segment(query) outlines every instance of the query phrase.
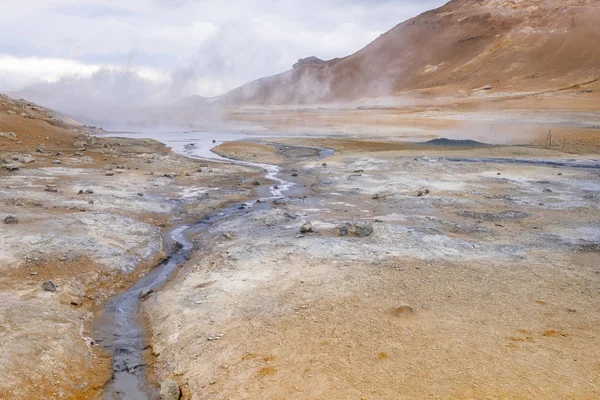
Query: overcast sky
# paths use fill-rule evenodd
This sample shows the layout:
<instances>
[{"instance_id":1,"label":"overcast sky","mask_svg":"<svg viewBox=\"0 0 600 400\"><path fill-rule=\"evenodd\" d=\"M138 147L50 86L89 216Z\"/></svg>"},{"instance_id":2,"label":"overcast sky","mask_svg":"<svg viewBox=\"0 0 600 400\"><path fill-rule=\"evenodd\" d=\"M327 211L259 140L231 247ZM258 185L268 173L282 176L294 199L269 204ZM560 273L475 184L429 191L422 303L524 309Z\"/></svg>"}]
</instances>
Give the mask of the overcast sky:
<instances>
[{"instance_id":1,"label":"overcast sky","mask_svg":"<svg viewBox=\"0 0 600 400\"><path fill-rule=\"evenodd\" d=\"M0 91L16 90L41 82L50 82L55 85L93 80L99 85L108 86L118 84L114 76L127 76L135 81L161 88L161 95L171 98L193 94L215 96L249 81L288 70L297 59L312 55L325 59L351 54L397 24L424 11L445 4L445 0L231 0L21 0L2 2L0 17Z\"/></svg>"}]
</instances>

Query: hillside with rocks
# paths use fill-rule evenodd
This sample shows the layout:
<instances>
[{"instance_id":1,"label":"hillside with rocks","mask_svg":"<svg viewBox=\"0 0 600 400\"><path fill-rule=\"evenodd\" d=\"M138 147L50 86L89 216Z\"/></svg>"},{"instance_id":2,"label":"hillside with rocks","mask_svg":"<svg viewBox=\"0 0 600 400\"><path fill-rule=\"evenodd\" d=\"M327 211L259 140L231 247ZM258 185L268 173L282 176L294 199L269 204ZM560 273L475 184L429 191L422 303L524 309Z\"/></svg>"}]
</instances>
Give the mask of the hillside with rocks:
<instances>
[{"instance_id":1,"label":"hillside with rocks","mask_svg":"<svg viewBox=\"0 0 600 400\"><path fill-rule=\"evenodd\" d=\"M474 91L526 92L584 86L596 82L600 76L600 49L596 44L600 38L600 30L597 23L600 19L600 2L592 0L452 0L443 6L401 23L356 53L344 58L321 62L300 62L289 71L249 83L218 98L222 104L253 104L257 105L290 104L349 101L367 97L380 97L397 95L403 92L434 88L448 94L468 94Z\"/></svg>"}]
</instances>

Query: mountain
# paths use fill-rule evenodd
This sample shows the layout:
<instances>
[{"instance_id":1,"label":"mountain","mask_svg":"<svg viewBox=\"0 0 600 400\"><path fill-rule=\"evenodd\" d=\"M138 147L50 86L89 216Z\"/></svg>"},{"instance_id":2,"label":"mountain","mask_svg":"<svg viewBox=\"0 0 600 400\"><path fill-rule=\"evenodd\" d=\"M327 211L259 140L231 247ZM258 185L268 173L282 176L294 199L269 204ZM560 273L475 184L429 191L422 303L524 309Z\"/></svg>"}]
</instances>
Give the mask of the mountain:
<instances>
[{"instance_id":1,"label":"mountain","mask_svg":"<svg viewBox=\"0 0 600 400\"><path fill-rule=\"evenodd\" d=\"M600 4L599 0L453 0L443 6L401 23L359 51L347 57L328 61L299 62L294 69L275 76L260 79L233 90L216 99L221 104L299 104L349 101L367 97L393 96L403 92L433 88L450 93L473 90L485 90L515 92L558 88L597 81L600 76Z\"/></svg>"}]
</instances>

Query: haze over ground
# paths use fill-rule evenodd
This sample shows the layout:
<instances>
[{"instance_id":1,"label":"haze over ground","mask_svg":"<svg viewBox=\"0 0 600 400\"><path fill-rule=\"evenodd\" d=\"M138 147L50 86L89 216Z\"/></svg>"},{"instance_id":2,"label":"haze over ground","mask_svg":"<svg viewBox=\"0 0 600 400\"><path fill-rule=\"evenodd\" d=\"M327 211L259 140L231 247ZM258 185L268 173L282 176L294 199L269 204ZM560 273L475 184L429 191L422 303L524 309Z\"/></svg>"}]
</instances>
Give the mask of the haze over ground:
<instances>
[{"instance_id":1,"label":"haze over ground","mask_svg":"<svg viewBox=\"0 0 600 400\"><path fill-rule=\"evenodd\" d=\"M252 80L288 70L300 58L313 55L324 59L345 56L359 49L398 23L428 9L443 4L445 0L410 1L392 1L337 0L298 2L288 0L276 2L262 0L242 1L227 4L217 1L158 0L111 1L32 0L5 4L0 19L0 91L18 91L27 87L41 99L40 92L52 95L58 92L74 101L64 100L56 105L60 108L73 110L84 97L87 102L114 102L120 105L138 105L161 104L191 95L216 96Z\"/></svg>"}]
</instances>

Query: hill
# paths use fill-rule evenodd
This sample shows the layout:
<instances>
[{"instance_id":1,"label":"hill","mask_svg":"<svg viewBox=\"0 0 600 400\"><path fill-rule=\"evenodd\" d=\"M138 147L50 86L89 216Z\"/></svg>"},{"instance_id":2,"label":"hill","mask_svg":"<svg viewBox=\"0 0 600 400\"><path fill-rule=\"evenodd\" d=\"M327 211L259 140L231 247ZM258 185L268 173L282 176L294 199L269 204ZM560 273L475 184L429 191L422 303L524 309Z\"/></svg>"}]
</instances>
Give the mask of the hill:
<instances>
[{"instance_id":1,"label":"hill","mask_svg":"<svg viewBox=\"0 0 600 400\"><path fill-rule=\"evenodd\" d=\"M281 104L300 104L348 101L366 97L394 96L407 91L437 88L454 94L460 91L507 91L511 92L536 91L585 84L597 81L600 76L600 48L596 44L600 39L600 2L591 0L454 0L443 6L401 23L359 51L347 57L323 62L301 63L291 70L275 76L260 79L233 90L218 98L219 103L264 105Z\"/></svg>"}]
</instances>

